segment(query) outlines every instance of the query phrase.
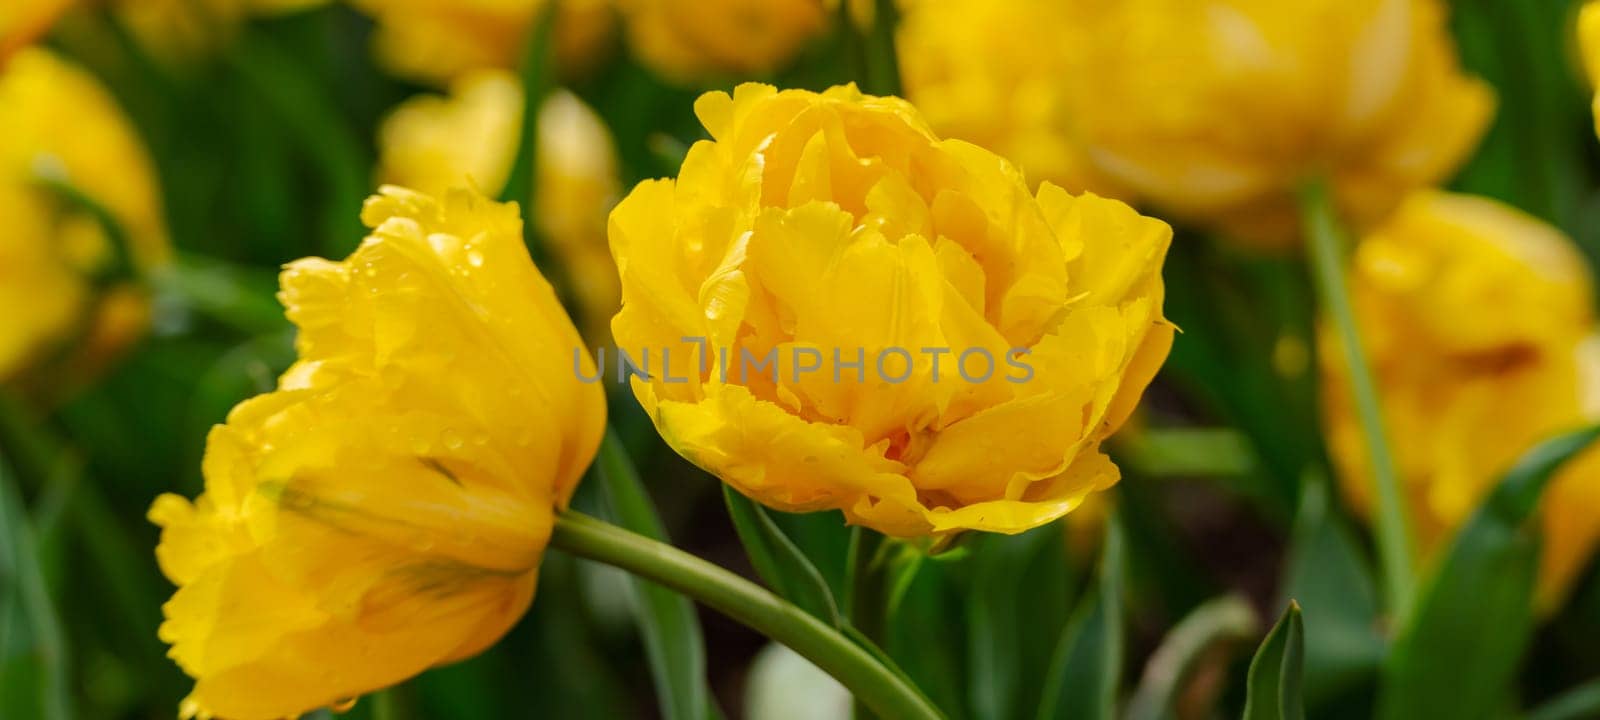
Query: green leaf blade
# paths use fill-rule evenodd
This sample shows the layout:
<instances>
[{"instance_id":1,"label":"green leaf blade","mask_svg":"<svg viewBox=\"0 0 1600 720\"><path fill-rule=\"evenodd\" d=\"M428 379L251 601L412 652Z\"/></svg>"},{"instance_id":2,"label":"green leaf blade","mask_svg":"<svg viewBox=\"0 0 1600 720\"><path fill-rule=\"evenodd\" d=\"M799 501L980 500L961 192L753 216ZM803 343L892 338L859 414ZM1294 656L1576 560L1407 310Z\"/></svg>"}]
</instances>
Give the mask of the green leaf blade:
<instances>
[{"instance_id":1,"label":"green leaf blade","mask_svg":"<svg viewBox=\"0 0 1600 720\"><path fill-rule=\"evenodd\" d=\"M1600 438L1600 425L1553 438L1530 450L1503 478L1457 534L1400 633L1384 669L1378 718L1393 720L1427 716L1465 720L1490 716L1514 695L1518 667L1533 629L1533 591L1538 573L1539 537L1531 522L1541 494L1563 464Z\"/></svg>"},{"instance_id":2,"label":"green leaf blade","mask_svg":"<svg viewBox=\"0 0 1600 720\"><path fill-rule=\"evenodd\" d=\"M729 515L740 541L757 573L776 593L826 623L838 629L845 625L838 606L821 573L761 507L728 486L723 484L723 492Z\"/></svg>"},{"instance_id":3,"label":"green leaf blade","mask_svg":"<svg viewBox=\"0 0 1600 720\"><path fill-rule=\"evenodd\" d=\"M1251 663L1247 681L1247 697L1243 720L1304 720L1304 710L1302 689L1305 651L1303 618L1299 605L1291 601L1286 611L1264 641Z\"/></svg>"},{"instance_id":4,"label":"green leaf blade","mask_svg":"<svg viewBox=\"0 0 1600 720\"><path fill-rule=\"evenodd\" d=\"M707 685L707 664L702 629L693 603L683 596L654 583L630 575L629 582L634 591L639 625L654 683L659 694L662 714L668 720L703 720L717 716ZM602 442L597 462L598 476L612 523L657 541L668 542L667 533L619 439L609 428Z\"/></svg>"},{"instance_id":5,"label":"green leaf blade","mask_svg":"<svg viewBox=\"0 0 1600 720\"><path fill-rule=\"evenodd\" d=\"M1327 478L1314 474L1303 483L1301 503L1295 519L1280 597L1282 605L1294 598L1307 618L1305 690L1307 704L1313 707L1332 700L1376 676L1386 648L1379 630L1379 596L1373 571L1349 527L1335 511Z\"/></svg>"},{"instance_id":6,"label":"green leaf blade","mask_svg":"<svg viewBox=\"0 0 1600 720\"><path fill-rule=\"evenodd\" d=\"M1110 720L1115 717L1116 699L1125 651L1123 634L1122 591L1124 568L1124 543L1120 521L1114 519L1107 525L1102 555L1099 580L1068 623L1047 676L1045 690L1038 709L1037 718L1043 720L1066 717L1076 720Z\"/></svg>"}]
</instances>

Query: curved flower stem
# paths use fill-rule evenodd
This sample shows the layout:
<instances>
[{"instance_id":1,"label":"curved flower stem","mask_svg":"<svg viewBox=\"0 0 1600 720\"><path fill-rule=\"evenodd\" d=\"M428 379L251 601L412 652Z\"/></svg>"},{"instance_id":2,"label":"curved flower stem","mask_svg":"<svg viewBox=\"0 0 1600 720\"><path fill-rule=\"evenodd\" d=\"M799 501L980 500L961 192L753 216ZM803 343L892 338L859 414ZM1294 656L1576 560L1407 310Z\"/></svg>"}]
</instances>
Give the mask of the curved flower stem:
<instances>
[{"instance_id":1,"label":"curved flower stem","mask_svg":"<svg viewBox=\"0 0 1600 720\"><path fill-rule=\"evenodd\" d=\"M1301 196L1301 207L1311 264L1322 309L1337 330L1376 489L1376 537L1390 613L1403 618L1409 608L1413 584L1411 539L1407 516L1391 450L1386 437L1376 384L1362 344L1350 296L1345 269L1344 239L1328 189L1324 183L1316 182L1306 187Z\"/></svg>"},{"instance_id":2,"label":"curved flower stem","mask_svg":"<svg viewBox=\"0 0 1600 720\"><path fill-rule=\"evenodd\" d=\"M579 557L611 565L675 590L785 645L833 676L884 720L930 720L944 717L918 690L842 634L774 594L726 570L680 550L573 511L558 514L550 545Z\"/></svg>"}]
</instances>

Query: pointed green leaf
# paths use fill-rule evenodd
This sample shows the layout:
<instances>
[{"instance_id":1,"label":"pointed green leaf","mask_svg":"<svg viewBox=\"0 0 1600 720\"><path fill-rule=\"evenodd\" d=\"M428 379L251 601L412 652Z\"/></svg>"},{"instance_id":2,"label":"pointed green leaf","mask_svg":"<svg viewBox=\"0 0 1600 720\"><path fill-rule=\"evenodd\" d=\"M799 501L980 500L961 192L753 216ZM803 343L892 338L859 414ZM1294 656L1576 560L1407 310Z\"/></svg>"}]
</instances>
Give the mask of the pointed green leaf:
<instances>
[{"instance_id":1,"label":"pointed green leaf","mask_svg":"<svg viewBox=\"0 0 1600 720\"><path fill-rule=\"evenodd\" d=\"M844 624L836 602L820 572L761 507L728 486L723 484L723 491L730 518L749 559L760 577L779 595L827 623L837 628Z\"/></svg>"},{"instance_id":2,"label":"pointed green leaf","mask_svg":"<svg viewBox=\"0 0 1600 720\"><path fill-rule=\"evenodd\" d=\"M1499 483L1454 539L1401 632L1385 665L1378 717L1389 720L1436 716L1464 720L1492 715L1515 690L1516 672L1532 631L1532 595L1538 568L1538 536L1531 525L1533 511L1549 481L1563 463L1593 443L1600 434L1600 425L1552 439L1529 451Z\"/></svg>"},{"instance_id":3,"label":"pointed green leaf","mask_svg":"<svg viewBox=\"0 0 1600 720\"><path fill-rule=\"evenodd\" d=\"M1028 703L1039 697L1044 676L1069 611L1070 566L1066 557L1062 524L1054 523L1019 535L988 534L969 542L971 573L966 590L967 647L969 670L966 677L974 717L980 720L1006 720L1032 714Z\"/></svg>"},{"instance_id":4,"label":"pointed green leaf","mask_svg":"<svg viewBox=\"0 0 1600 720\"><path fill-rule=\"evenodd\" d=\"M1307 618L1305 691L1307 704L1314 707L1335 697L1375 674L1386 647L1378 629L1378 596L1371 568L1348 527L1334 510L1327 480L1318 474L1306 479L1291 539L1280 598L1285 605L1291 597L1298 602Z\"/></svg>"},{"instance_id":5,"label":"pointed green leaf","mask_svg":"<svg viewBox=\"0 0 1600 720\"><path fill-rule=\"evenodd\" d=\"M1147 663L1144 674L1124 716L1128 720L1162 720L1173 717L1175 704L1202 661L1213 648L1252 640L1259 631L1255 612L1246 600L1236 595L1227 595L1204 603L1189 614L1169 633Z\"/></svg>"},{"instance_id":6,"label":"pointed green leaf","mask_svg":"<svg viewBox=\"0 0 1600 720\"><path fill-rule=\"evenodd\" d=\"M1247 697L1243 720L1304 720L1302 689L1304 657L1304 633L1300 606L1291 601L1283 616L1269 634L1251 662L1247 682Z\"/></svg>"},{"instance_id":7,"label":"pointed green leaf","mask_svg":"<svg viewBox=\"0 0 1600 720\"><path fill-rule=\"evenodd\" d=\"M668 720L702 720L715 715L707 685L706 660L703 635L696 610L690 600L661 586L630 575L629 581L635 592L639 624L663 716ZM597 463L599 483L605 497L610 521L621 527L656 540L667 542L666 532L624 448L609 427L600 447Z\"/></svg>"},{"instance_id":8,"label":"pointed green leaf","mask_svg":"<svg viewBox=\"0 0 1600 720\"><path fill-rule=\"evenodd\" d=\"M1122 530L1118 519L1107 524L1098 582L1081 603L1064 631L1046 678L1046 685L1037 713L1038 719L1071 718L1078 720L1111 720L1115 715L1116 696L1124 657L1124 646L1121 595L1124 566Z\"/></svg>"}]
</instances>

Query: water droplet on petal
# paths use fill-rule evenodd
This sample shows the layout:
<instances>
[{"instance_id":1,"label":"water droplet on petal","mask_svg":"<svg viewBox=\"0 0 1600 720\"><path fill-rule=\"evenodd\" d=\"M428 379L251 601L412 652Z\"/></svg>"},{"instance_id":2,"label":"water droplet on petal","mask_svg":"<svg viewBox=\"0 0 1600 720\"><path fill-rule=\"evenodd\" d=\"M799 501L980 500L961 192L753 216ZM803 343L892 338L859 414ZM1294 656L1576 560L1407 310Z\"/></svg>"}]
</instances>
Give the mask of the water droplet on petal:
<instances>
[{"instance_id":1,"label":"water droplet on petal","mask_svg":"<svg viewBox=\"0 0 1600 720\"><path fill-rule=\"evenodd\" d=\"M481 267L484 262L484 256L481 251L474 248L467 251L466 256L467 263L473 267Z\"/></svg>"},{"instance_id":2,"label":"water droplet on petal","mask_svg":"<svg viewBox=\"0 0 1600 720\"><path fill-rule=\"evenodd\" d=\"M459 432L453 429L448 429L443 432L442 441L446 448L450 450L459 450L464 446L464 442L463 438Z\"/></svg>"},{"instance_id":3,"label":"water droplet on petal","mask_svg":"<svg viewBox=\"0 0 1600 720\"><path fill-rule=\"evenodd\" d=\"M329 706L333 712L340 713L344 713L353 709L357 702L357 698L352 697L337 701Z\"/></svg>"}]
</instances>

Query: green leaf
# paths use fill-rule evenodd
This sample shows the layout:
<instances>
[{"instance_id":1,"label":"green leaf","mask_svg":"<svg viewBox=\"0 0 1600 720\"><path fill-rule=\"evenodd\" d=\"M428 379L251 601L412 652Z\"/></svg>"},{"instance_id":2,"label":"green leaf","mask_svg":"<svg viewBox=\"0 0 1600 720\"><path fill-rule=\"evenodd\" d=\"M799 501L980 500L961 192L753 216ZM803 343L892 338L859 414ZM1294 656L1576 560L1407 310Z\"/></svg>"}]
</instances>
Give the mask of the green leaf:
<instances>
[{"instance_id":1,"label":"green leaf","mask_svg":"<svg viewBox=\"0 0 1600 720\"><path fill-rule=\"evenodd\" d=\"M1115 518L1107 524L1098 582L1082 602L1064 631L1047 675L1045 689L1037 713L1038 719L1069 718L1076 720L1110 720L1115 716L1116 693L1119 684L1124 655L1123 621L1121 600L1124 568L1123 538L1120 520Z\"/></svg>"},{"instance_id":2,"label":"green leaf","mask_svg":"<svg viewBox=\"0 0 1600 720\"><path fill-rule=\"evenodd\" d=\"M763 509L724 483L723 491L730 518L749 559L759 575L776 593L820 619L838 628L843 626L844 622L834 598L820 572L768 515Z\"/></svg>"},{"instance_id":3,"label":"green leaf","mask_svg":"<svg viewBox=\"0 0 1600 720\"><path fill-rule=\"evenodd\" d=\"M1327 479L1319 474L1311 474L1304 481L1300 506L1293 528L1280 597L1283 604L1294 598L1307 618L1305 692L1307 704L1314 707L1336 697L1375 674L1385 652L1385 640L1379 635L1378 596L1373 574L1352 533L1334 509Z\"/></svg>"},{"instance_id":4,"label":"green leaf","mask_svg":"<svg viewBox=\"0 0 1600 720\"><path fill-rule=\"evenodd\" d=\"M1302 685L1304 662L1304 634L1301 610L1298 604L1291 601L1278 623L1270 632L1253 659L1248 672L1246 705L1243 714L1243 720L1304 720ZM1448 717L1444 716L1420 715L1416 717Z\"/></svg>"},{"instance_id":5,"label":"green leaf","mask_svg":"<svg viewBox=\"0 0 1600 720\"><path fill-rule=\"evenodd\" d=\"M22 498L2 457L0 457L0 551L8 577L0 592L14 596L5 604L17 609L25 620L32 640L32 652L38 662L38 678L32 686L37 693L40 713L48 720L65 720L73 716L71 696L68 691L69 664L63 631L39 564L31 520L26 515ZM8 691L0 709L7 710L13 701ZM16 697L15 702L28 703L29 699ZM7 632L8 643L12 633Z\"/></svg>"},{"instance_id":6,"label":"green leaf","mask_svg":"<svg viewBox=\"0 0 1600 720\"><path fill-rule=\"evenodd\" d=\"M969 672L965 673L975 718L982 720L1006 720L1023 716L1028 700L1039 697L1045 671L1069 609L1069 564L1066 558L1062 524L1053 523L1019 535L985 534L964 547L972 551L971 576L966 588L966 617Z\"/></svg>"},{"instance_id":7,"label":"green leaf","mask_svg":"<svg viewBox=\"0 0 1600 720\"><path fill-rule=\"evenodd\" d=\"M1205 658L1217 647L1252 640L1258 631L1258 622L1254 611L1246 600L1236 595L1228 595L1208 601L1195 609L1170 631L1147 663L1141 682L1124 715L1127 720L1161 720L1174 717L1175 703Z\"/></svg>"},{"instance_id":8,"label":"green leaf","mask_svg":"<svg viewBox=\"0 0 1600 720\"><path fill-rule=\"evenodd\" d=\"M1384 669L1378 717L1393 720L1421 717L1445 717L1462 720L1492 715L1515 691L1516 672L1532 630L1532 595L1538 567L1538 536L1530 520L1544 488L1561 465L1600 437L1600 425L1549 440L1528 452L1503 478L1455 538L1399 636Z\"/></svg>"},{"instance_id":9,"label":"green leaf","mask_svg":"<svg viewBox=\"0 0 1600 720\"><path fill-rule=\"evenodd\" d=\"M706 659L702 630L693 604L686 598L661 586L630 575L630 582L636 594L638 619L663 716L668 720L701 720L715 716L706 680ZM625 449L609 427L600 448L597 464L599 482L608 507L608 520L623 528L658 541L669 542L666 532Z\"/></svg>"},{"instance_id":10,"label":"green leaf","mask_svg":"<svg viewBox=\"0 0 1600 720\"><path fill-rule=\"evenodd\" d=\"M895 662L885 664L906 677L952 720L963 720L966 701L962 659L965 654L959 628L964 600L952 577L952 567L920 558L920 550L898 541L890 541L898 558L889 561L886 575L882 577L887 591L884 596L886 613L882 633L883 646Z\"/></svg>"}]
</instances>

